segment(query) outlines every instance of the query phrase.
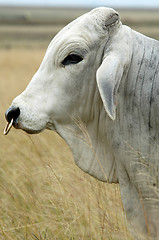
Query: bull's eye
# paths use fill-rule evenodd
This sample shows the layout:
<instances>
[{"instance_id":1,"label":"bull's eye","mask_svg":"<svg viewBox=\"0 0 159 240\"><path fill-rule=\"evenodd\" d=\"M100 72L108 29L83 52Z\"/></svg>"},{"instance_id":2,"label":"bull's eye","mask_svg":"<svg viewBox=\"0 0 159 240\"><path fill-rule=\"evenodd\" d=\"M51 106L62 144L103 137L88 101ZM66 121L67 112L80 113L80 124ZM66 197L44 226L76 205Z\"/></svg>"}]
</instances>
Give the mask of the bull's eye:
<instances>
[{"instance_id":1,"label":"bull's eye","mask_svg":"<svg viewBox=\"0 0 159 240\"><path fill-rule=\"evenodd\" d=\"M64 66L74 64L76 64L82 61L84 59L80 56L75 54L71 54L67 56L62 62L62 63Z\"/></svg>"}]
</instances>

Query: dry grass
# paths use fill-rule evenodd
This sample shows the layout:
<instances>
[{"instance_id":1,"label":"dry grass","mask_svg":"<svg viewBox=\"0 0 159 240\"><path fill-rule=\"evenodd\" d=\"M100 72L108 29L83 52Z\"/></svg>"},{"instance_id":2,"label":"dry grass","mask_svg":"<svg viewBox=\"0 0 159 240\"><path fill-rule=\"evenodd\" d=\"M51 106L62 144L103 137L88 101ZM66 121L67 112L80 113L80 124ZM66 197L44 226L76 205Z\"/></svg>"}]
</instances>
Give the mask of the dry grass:
<instances>
[{"instance_id":1,"label":"dry grass","mask_svg":"<svg viewBox=\"0 0 159 240\"><path fill-rule=\"evenodd\" d=\"M40 8L22 7L18 8L14 7L0 7L0 47L11 48L27 47L38 48L47 47L50 41L59 30L68 23L79 16L89 11L89 9L72 8ZM148 36L159 40L159 29L158 25L159 19L159 9L148 10L140 9L116 9L119 13L123 24L127 25L133 29L142 33Z\"/></svg>"},{"instance_id":2,"label":"dry grass","mask_svg":"<svg viewBox=\"0 0 159 240\"><path fill-rule=\"evenodd\" d=\"M30 80L40 63L44 55L44 51L38 50L13 50L4 50L0 49L0 94L1 98L0 107L0 117L1 121L0 128L1 133L0 138L0 235L0 239L5 240L20 240L24 239L43 240L61 240L69 239L82 240L111 240L124 240L132 239L127 231L118 185L102 183L84 173L74 164L72 156L66 144L54 133L49 130L38 135L30 136L21 131L13 129L7 137L2 134L5 123L4 116L5 111L14 97L22 91Z\"/></svg>"}]
</instances>

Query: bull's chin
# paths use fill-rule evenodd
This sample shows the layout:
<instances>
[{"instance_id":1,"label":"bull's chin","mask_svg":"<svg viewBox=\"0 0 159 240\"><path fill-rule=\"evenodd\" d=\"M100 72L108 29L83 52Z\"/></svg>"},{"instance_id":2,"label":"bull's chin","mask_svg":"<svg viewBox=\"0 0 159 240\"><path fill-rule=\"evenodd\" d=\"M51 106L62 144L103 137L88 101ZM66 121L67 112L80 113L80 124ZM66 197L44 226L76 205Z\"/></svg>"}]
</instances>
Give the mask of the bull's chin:
<instances>
[{"instance_id":1,"label":"bull's chin","mask_svg":"<svg viewBox=\"0 0 159 240\"><path fill-rule=\"evenodd\" d=\"M19 125L21 124L13 124L14 128L22 130L29 134L37 134L43 131L44 129L37 130L26 128L22 126Z\"/></svg>"},{"instance_id":2,"label":"bull's chin","mask_svg":"<svg viewBox=\"0 0 159 240\"><path fill-rule=\"evenodd\" d=\"M43 131L43 129L41 130L35 130L25 129L21 129L24 131L29 134L37 134Z\"/></svg>"}]
</instances>

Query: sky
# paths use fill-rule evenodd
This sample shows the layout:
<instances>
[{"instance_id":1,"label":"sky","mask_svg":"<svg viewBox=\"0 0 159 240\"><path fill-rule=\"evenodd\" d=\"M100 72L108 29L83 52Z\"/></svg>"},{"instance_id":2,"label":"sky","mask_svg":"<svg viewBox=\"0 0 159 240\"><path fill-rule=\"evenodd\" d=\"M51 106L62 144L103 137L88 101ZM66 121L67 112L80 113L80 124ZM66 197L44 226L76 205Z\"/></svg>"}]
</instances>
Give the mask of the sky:
<instances>
[{"instance_id":1,"label":"sky","mask_svg":"<svg viewBox=\"0 0 159 240\"><path fill-rule=\"evenodd\" d=\"M137 8L135 7L144 8L142 7L149 8L159 8L159 0L0 0L0 5L18 5L25 6L23 5L29 6L27 5L44 6L59 6L63 7L68 6L68 7L73 6L82 7L94 7L98 6L117 7L132 7Z\"/></svg>"}]
</instances>

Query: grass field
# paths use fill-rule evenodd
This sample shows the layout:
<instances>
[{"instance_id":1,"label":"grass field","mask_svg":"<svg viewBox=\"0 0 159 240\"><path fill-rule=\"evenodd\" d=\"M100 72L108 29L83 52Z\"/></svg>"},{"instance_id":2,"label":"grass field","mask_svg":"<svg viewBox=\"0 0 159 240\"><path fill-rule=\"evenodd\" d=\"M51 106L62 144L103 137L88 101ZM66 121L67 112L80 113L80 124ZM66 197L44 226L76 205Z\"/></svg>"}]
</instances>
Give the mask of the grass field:
<instances>
[{"instance_id":1,"label":"grass field","mask_svg":"<svg viewBox=\"0 0 159 240\"><path fill-rule=\"evenodd\" d=\"M68 15L68 19L55 21L59 13L55 11L53 19L38 20L39 15L25 9L25 15L20 10L15 14L9 8L10 13L6 13L1 7L0 12L0 87L0 187L0 240L21 240L25 239L34 240L65 240L69 239L74 240L132 240L127 228L120 197L119 186L114 184L106 184L98 181L84 173L75 165L70 150L63 140L56 134L50 131L46 131L38 135L30 136L19 130L12 129L8 136L3 136L3 131L5 124L4 114L14 97L18 95L26 86L37 69L45 53L45 49L51 39L62 26L71 18L75 18L75 15ZM136 16L130 11L121 11L123 21L131 24L136 30L140 29L144 34L146 31L148 36L156 36L159 40L158 29L158 10L151 12L135 12ZM146 24L145 18L150 24ZM4 21L6 15L8 20ZM14 16L18 16L15 20Z\"/></svg>"}]
</instances>

